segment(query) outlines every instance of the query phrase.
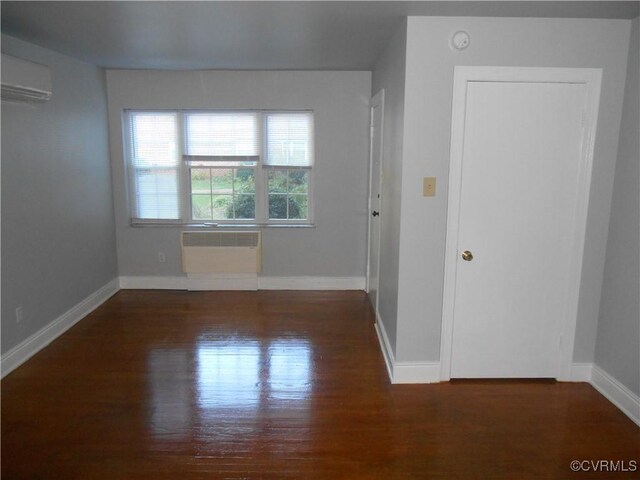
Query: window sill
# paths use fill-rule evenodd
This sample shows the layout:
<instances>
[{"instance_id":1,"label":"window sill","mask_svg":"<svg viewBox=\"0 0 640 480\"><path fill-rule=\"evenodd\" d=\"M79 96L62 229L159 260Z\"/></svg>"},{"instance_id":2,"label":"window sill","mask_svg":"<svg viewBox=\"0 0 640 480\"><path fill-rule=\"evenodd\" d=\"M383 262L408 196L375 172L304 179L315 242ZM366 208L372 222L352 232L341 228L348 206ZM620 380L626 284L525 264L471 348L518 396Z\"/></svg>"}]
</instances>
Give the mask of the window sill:
<instances>
[{"instance_id":1,"label":"window sill","mask_svg":"<svg viewBox=\"0 0 640 480\"><path fill-rule=\"evenodd\" d=\"M248 223L236 224L210 223L188 223L158 222L151 223L143 222L137 222L131 221L130 226L135 228L160 227L195 228L193 229L238 229L275 228L315 228L315 224L309 223L264 223L246 224Z\"/></svg>"}]
</instances>

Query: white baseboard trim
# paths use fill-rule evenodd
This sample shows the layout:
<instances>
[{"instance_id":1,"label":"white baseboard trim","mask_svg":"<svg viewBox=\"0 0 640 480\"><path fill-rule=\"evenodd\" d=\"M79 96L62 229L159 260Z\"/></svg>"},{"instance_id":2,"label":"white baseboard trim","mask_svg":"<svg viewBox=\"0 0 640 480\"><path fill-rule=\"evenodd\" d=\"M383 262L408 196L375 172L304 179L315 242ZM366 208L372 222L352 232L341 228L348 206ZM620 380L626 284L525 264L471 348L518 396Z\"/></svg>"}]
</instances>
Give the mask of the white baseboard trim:
<instances>
[{"instance_id":1,"label":"white baseboard trim","mask_svg":"<svg viewBox=\"0 0 640 480\"><path fill-rule=\"evenodd\" d=\"M378 314L376 312L376 319L375 328L380 345L380 346L387 369L387 373L392 384L393 382L393 366L395 362L394 354L387 336L385 328Z\"/></svg>"},{"instance_id":2,"label":"white baseboard trim","mask_svg":"<svg viewBox=\"0 0 640 480\"><path fill-rule=\"evenodd\" d=\"M624 413L640 427L640 397L632 392L607 372L596 365L593 365L592 372L591 385Z\"/></svg>"},{"instance_id":3,"label":"white baseboard trim","mask_svg":"<svg viewBox=\"0 0 640 480\"><path fill-rule=\"evenodd\" d=\"M207 278L203 277L195 278L189 278L185 276L120 276L120 289L158 289L181 290L257 290L252 280L229 275L224 276ZM289 277L269 277L257 276L257 289L264 290L365 290L365 277L319 277L311 276Z\"/></svg>"},{"instance_id":4,"label":"white baseboard trim","mask_svg":"<svg viewBox=\"0 0 640 480\"><path fill-rule=\"evenodd\" d=\"M377 320L375 326L380 345L391 383L398 384L436 383L441 381L440 376L440 362L398 362L396 361L383 323L377 313Z\"/></svg>"},{"instance_id":5,"label":"white baseboard trim","mask_svg":"<svg viewBox=\"0 0 640 480\"><path fill-rule=\"evenodd\" d=\"M119 280L116 278L105 285L98 290L91 294L82 301L61 315L46 326L10 350L1 357L1 377L3 378L57 338L81 320L115 294L119 289Z\"/></svg>"},{"instance_id":6,"label":"white baseboard trim","mask_svg":"<svg viewBox=\"0 0 640 480\"><path fill-rule=\"evenodd\" d=\"M306 276L284 277L280 277L258 276L258 288L261 290L365 290L365 277L328 277Z\"/></svg>"},{"instance_id":7,"label":"white baseboard trim","mask_svg":"<svg viewBox=\"0 0 640 480\"><path fill-rule=\"evenodd\" d=\"M253 275L246 276L238 275L210 276L205 275L189 276L120 276L120 289L127 289L154 290L178 290L201 291L253 291L257 290L257 277Z\"/></svg>"},{"instance_id":8,"label":"white baseboard trim","mask_svg":"<svg viewBox=\"0 0 640 480\"><path fill-rule=\"evenodd\" d=\"M589 383L600 393L624 413L633 421L640 426L640 397L632 392L611 375L595 364L589 363L575 363L571 365L570 381L575 382L585 382Z\"/></svg>"},{"instance_id":9,"label":"white baseboard trim","mask_svg":"<svg viewBox=\"0 0 640 480\"><path fill-rule=\"evenodd\" d=\"M439 362L396 362L393 369L393 379L392 383L397 384L414 384L439 383L441 380L440 376L441 370L441 366Z\"/></svg>"},{"instance_id":10,"label":"white baseboard trim","mask_svg":"<svg viewBox=\"0 0 640 480\"><path fill-rule=\"evenodd\" d=\"M217 290L252 291L258 290L258 275L254 273L252 274L187 274L186 284L189 291L213 291Z\"/></svg>"},{"instance_id":11,"label":"white baseboard trim","mask_svg":"<svg viewBox=\"0 0 640 480\"><path fill-rule=\"evenodd\" d=\"M120 288L123 289L134 289L167 290L187 290L187 276L120 276L119 280Z\"/></svg>"},{"instance_id":12,"label":"white baseboard trim","mask_svg":"<svg viewBox=\"0 0 640 480\"><path fill-rule=\"evenodd\" d=\"M591 382L592 376L593 364L589 363L573 363L571 366L569 382Z\"/></svg>"}]
</instances>

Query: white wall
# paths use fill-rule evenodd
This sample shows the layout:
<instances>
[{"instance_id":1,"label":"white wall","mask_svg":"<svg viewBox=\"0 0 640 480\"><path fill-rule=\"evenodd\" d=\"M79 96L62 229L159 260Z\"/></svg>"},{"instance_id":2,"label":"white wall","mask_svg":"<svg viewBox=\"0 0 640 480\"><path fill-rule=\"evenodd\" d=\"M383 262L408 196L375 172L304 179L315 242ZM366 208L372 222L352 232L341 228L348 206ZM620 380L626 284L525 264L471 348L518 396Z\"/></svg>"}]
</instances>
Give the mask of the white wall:
<instances>
[{"instance_id":1,"label":"white wall","mask_svg":"<svg viewBox=\"0 0 640 480\"><path fill-rule=\"evenodd\" d=\"M574 360L578 362L593 361L611 199L625 77L630 20L417 17L408 17L403 156L397 347L396 356L397 361L438 361L439 357L442 305L453 71L455 65L578 67L603 67L603 80L590 201ZM464 52L452 51L448 44L451 33L465 29L471 36L471 45ZM437 176L437 197L427 199L420 194L424 176Z\"/></svg>"},{"instance_id":2,"label":"white wall","mask_svg":"<svg viewBox=\"0 0 640 480\"><path fill-rule=\"evenodd\" d=\"M404 21L374 67L372 82L372 96L384 88L385 94L383 129L383 153L382 168L383 174L381 216L379 287L378 299L380 320L384 327L392 349L395 355L397 323L400 223L402 179L402 149L404 113L407 27Z\"/></svg>"},{"instance_id":3,"label":"white wall","mask_svg":"<svg viewBox=\"0 0 640 480\"><path fill-rule=\"evenodd\" d=\"M633 21L629 52L622 121L616 169L601 303L596 346L595 363L636 394L640 396L640 142L639 59L640 55L639 36L639 18Z\"/></svg>"},{"instance_id":4,"label":"white wall","mask_svg":"<svg viewBox=\"0 0 640 480\"><path fill-rule=\"evenodd\" d=\"M303 276L364 277L365 271L368 173L368 106L371 87L371 72L251 71L157 71L107 70L110 139L120 274L126 276L148 276L181 275L179 240L180 227L131 227L129 209L127 203L122 141L121 113L124 108L159 109L310 109L314 110L316 151L314 173L315 228L263 228L263 276ZM158 251L166 254L166 263L158 263Z\"/></svg>"},{"instance_id":5,"label":"white wall","mask_svg":"<svg viewBox=\"0 0 640 480\"><path fill-rule=\"evenodd\" d=\"M49 102L35 106L2 102L2 354L49 324L62 314L118 276L117 268L107 132L106 91L104 73L101 69L2 34L2 52L50 66L52 75L53 97ZM15 308L21 304L23 309L23 321L16 323Z\"/></svg>"}]
</instances>

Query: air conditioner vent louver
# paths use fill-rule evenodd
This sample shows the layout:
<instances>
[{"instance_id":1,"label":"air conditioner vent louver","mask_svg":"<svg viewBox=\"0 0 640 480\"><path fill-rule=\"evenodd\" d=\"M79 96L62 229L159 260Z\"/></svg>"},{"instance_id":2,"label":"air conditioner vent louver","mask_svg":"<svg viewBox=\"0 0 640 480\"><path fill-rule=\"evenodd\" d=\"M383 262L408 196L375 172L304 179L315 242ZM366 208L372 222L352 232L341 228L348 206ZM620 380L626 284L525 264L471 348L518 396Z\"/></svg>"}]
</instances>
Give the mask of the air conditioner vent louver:
<instances>
[{"instance_id":1,"label":"air conditioner vent louver","mask_svg":"<svg viewBox=\"0 0 640 480\"><path fill-rule=\"evenodd\" d=\"M192 247L258 247L259 243L259 232L183 232L183 246Z\"/></svg>"},{"instance_id":2,"label":"air conditioner vent louver","mask_svg":"<svg viewBox=\"0 0 640 480\"><path fill-rule=\"evenodd\" d=\"M1 95L2 99L13 101L21 101L41 103L49 101L51 97L51 92L42 91L38 90L25 88L17 86L3 85L1 87Z\"/></svg>"}]
</instances>

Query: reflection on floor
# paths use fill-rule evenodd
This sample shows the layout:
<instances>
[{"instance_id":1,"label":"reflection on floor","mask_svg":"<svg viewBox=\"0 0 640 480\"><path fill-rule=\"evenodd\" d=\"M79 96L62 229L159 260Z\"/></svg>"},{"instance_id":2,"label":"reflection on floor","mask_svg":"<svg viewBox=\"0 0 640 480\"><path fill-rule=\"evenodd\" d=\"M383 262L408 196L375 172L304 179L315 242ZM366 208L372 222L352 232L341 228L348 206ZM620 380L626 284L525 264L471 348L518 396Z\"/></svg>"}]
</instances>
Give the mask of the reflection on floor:
<instances>
[{"instance_id":1,"label":"reflection on floor","mask_svg":"<svg viewBox=\"0 0 640 480\"><path fill-rule=\"evenodd\" d=\"M157 438L172 440L187 438L190 434L194 406L200 422L216 424L216 420L231 415L241 415L243 422L252 421L269 410L288 404L290 409L295 409L301 419L308 415L311 390L310 345L307 341L292 338L259 342L255 340L231 337L217 341L204 339L196 342L195 355L188 349L157 348L151 351L148 358L148 376L150 381L152 409L150 423ZM211 440L220 429L210 428L207 432ZM241 434L254 433L244 425ZM191 380L190 373L195 363L195 380ZM221 434L229 435L229 427L238 430L231 425Z\"/></svg>"},{"instance_id":2,"label":"reflection on floor","mask_svg":"<svg viewBox=\"0 0 640 480\"><path fill-rule=\"evenodd\" d=\"M640 460L640 429L588 385L541 382L456 382L433 385L389 385L373 325L373 316L363 292L182 292L122 291L45 350L2 381L2 479L107 479L272 478L312 479L517 478L583 478L569 470L574 459ZM584 478L634 478L629 472L588 473Z\"/></svg>"}]
</instances>

